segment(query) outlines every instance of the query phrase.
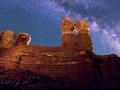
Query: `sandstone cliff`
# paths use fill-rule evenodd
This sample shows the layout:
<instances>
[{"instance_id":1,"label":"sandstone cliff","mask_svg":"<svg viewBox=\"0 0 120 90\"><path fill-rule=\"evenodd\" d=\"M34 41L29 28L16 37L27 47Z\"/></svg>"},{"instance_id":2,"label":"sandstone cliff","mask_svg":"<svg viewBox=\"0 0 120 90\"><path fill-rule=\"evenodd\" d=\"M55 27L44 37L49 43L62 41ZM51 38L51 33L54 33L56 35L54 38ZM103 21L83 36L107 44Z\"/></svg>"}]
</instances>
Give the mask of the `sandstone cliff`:
<instances>
[{"instance_id":1,"label":"sandstone cliff","mask_svg":"<svg viewBox=\"0 0 120 90\"><path fill-rule=\"evenodd\" d=\"M71 20L68 18L66 18L62 20L61 25L61 31L62 33L61 38L62 42L61 46L57 47L46 47L31 45L29 45L30 40L30 36L29 35L25 33L21 33L17 34L14 35L12 31L5 31L0 33L0 66L4 67L5 70L20 70L18 69L24 70L28 70L33 72L37 74L42 74L47 76L53 79L58 79L63 80L68 79L71 81L76 81L82 84L88 85L96 82L103 79L120 79L120 57L114 54L101 56L99 55L95 55L93 51L92 45L92 41L90 37L89 31L89 27L87 23L83 21L79 20L75 23ZM77 33L75 36L73 33L75 29Z\"/></svg>"},{"instance_id":2,"label":"sandstone cliff","mask_svg":"<svg viewBox=\"0 0 120 90\"><path fill-rule=\"evenodd\" d=\"M79 83L75 81L71 81L68 79L67 78L63 81L59 80L60 79L53 80L53 79L41 74L39 74L39 75L35 73L28 70L24 70L24 71L19 69L17 70L9 70L5 71L4 68L0 67L0 90L119 90L120 88L120 80L118 79L107 79L103 80L105 79L99 80L99 81L89 85L84 85Z\"/></svg>"}]
</instances>

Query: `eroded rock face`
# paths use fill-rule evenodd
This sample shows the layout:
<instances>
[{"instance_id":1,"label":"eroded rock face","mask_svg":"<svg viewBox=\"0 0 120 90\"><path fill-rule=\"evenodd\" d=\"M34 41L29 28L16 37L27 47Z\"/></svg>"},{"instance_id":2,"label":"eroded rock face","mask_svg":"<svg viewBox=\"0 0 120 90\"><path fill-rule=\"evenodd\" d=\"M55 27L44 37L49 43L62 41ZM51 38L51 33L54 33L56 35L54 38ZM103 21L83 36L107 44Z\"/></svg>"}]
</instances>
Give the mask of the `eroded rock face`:
<instances>
[{"instance_id":1,"label":"eroded rock face","mask_svg":"<svg viewBox=\"0 0 120 90\"><path fill-rule=\"evenodd\" d=\"M81 20L77 20L76 22L75 29L77 33L76 37L77 39L78 49L80 49L82 51L86 51L93 52L92 44L93 46L92 42L89 31L89 25L85 22Z\"/></svg>"},{"instance_id":2,"label":"eroded rock face","mask_svg":"<svg viewBox=\"0 0 120 90\"><path fill-rule=\"evenodd\" d=\"M71 33L72 33L74 29L74 25L75 25L73 21L71 20L69 19L71 18L64 18L61 23L61 28L62 34Z\"/></svg>"},{"instance_id":3,"label":"eroded rock face","mask_svg":"<svg viewBox=\"0 0 120 90\"><path fill-rule=\"evenodd\" d=\"M0 32L0 47L3 48L9 48L20 45L29 45L31 39L29 35L26 33L19 33L15 35L14 34L13 32L9 30L9 31Z\"/></svg>"},{"instance_id":4,"label":"eroded rock face","mask_svg":"<svg viewBox=\"0 0 120 90\"><path fill-rule=\"evenodd\" d=\"M120 79L120 57L117 56L112 54L112 55L103 56L99 55L95 55L92 51L92 44L88 29L89 27L86 23L80 20L76 22L76 24L68 18L64 18L61 23L62 39L62 45L59 47L45 47L39 46L29 45L30 40L30 36L28 34L24 33L19 33L15 35L10 31L1 32L0 35L0 43L1 47L3 47L0 51L0 66L3 66L5 70L17 70L19 69L24 70L28 70L38 74L42 74L52 78L54 79L58 79L63 80L67 79L80 82L82 84L90 84L102 79L107 79L111 78ZM72 33L74 29L77 31L77 36ZM4 49L7 48L7 44L11 45L8 47L13 47L14 48Z\"/></svg>"},{"instance_id":5,"label":"eroded rock face","mask_svg":"<svg viewBox=\"0 0 120 90\"><path fill-rule=\"evenodd\" d=\"M77 20L76 22L75 29L77 33L86 32L88 32L89 28L89 25L85 22L81 20Z\"/></svg>"},{"instance_id":6,"label":"eroded rock face","mask_svg":"<svg viewBox=\"0 0 120 90\"><path fill-rule=\"evenodd\" d=\"M19 33L15 35L14 46L23 45L29 45L31 39L29 35L26 33Z\"/></svg>"},{"instance_id":7,"label":"eroded rock face","mask_svg":"<svg viewBox=\"0 0 120 90\"><path fill-rule=\"evenodd\" d=\"M12 31L4 31L6 32L1 32L0 35L0 47L7 48L13 47L12 46L12 45L14 41L14 35Z\"/></svg>"},{"instance_id":8,"label":"eroded rock face","mask_svg":"<svg viewBox=\"0 0 120 90\"><path fill-rule=\"evenodd\" d=\"M62 47L65 49L63 50L70 52L68 51L75 50L76 44L76 39L75 35L73 35L74 28L75 24L73 21L68 18L64 18L61 22L61 26L62 36L61 40L62 38ZM66 49L68 50L65 50Z\"/></svg>"}]
</instances>

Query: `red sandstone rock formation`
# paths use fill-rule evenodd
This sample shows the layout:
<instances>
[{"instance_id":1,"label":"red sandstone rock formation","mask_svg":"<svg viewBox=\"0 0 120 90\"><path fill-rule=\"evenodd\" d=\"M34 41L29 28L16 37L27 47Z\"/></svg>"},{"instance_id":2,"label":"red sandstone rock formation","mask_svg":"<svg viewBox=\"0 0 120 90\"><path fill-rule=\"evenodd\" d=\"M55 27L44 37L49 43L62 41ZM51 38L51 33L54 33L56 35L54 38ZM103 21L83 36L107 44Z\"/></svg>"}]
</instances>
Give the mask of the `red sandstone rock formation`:
<instances>
[{"instance_id":1,"label":"red sandstone rock formation","mask_svg":"<svg viewBox=\"0 0 120 90\"><path fill-rule=\"evenodd\" d=\"M81 83L85 84L89 84L94 82L100 79L115 78L120 78L120 66L119 68L120 63L120 59L119 57L115 55L101 56L96 55L93 53L92 44L89 32L88 30L89 28L88 24L80 20L75 23L68 18L66 18L62 20L61 24L62 38L61 36L62 41L62 45L59 47L44 47L40 46L28 45L29 41L30 41L30 37L28 34L22 33L15 35L13 35L12 31L6 32L2 35L1 33L1 37L0 40L7 40L7 42L1 42L3 43L2 45L0 41L1 48L0 51L0 66L4 66L5 69L12 69L12 70L16 69L29 70L39 74L41 73L54 79L58 79L58 78L62 80L66 79L78 81ZM73 33L74 29L75 29L77 33L76 37ZM7 47L7 43L8 44L11 43L12 46ZM10 37L13 39L8 39L6 38Z\"/></svg>"},{"instance_id":2,"label":"red sandstone rock formation","mask_svg":"<svg viewBox=\"0 0 120 90\"><path fill-rule=\"evenodd\" d=\"M4 31L6 32L1 32L0 35L0 47L5 48L10 48L11 47L14 40L13 33L12 31Z\"/></svg>"},{"instance_id":3,"label":"red sandstone rock formation","mask_svg":"<svg viewBox=\"0 0 120 90\"><path fill-rule=\"evenodd\" d=\"M29 45L30 40L31 40L29 35L26 33L19 33L15 35L14 34L12 31L3 31L5 32L0 32L0 48L10 48L20 45Z\"/></svg>"},{"instance_id":4,"label":"red sandstone rock formation","mask_svg":"<svg viewBox=\"0 0 120 90\"><path fill-rule=\"evenodd\" d=\"M92 42L89 32L89 27L87 23L83 21L79 20L76 22L75 30L76 28L77 36L76 34L77 39L78 49L81 51L86 51L93 52L92 44L91 40Z\"/></svg>"}]
</instances>

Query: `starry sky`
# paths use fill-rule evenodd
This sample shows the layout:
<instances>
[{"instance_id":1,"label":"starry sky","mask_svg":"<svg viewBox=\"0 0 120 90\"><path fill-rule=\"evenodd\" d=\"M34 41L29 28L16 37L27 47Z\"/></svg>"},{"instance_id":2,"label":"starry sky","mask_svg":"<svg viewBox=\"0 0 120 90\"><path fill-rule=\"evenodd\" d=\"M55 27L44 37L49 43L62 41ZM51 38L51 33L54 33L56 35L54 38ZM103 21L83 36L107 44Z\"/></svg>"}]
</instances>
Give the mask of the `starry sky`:
<instances>
[{"instance_id":1,"label":"starry sky","mask_svg":"<svg viewBox=\"0 0 120 90\"><path fill-rule=\"evenodd\" d=\"M60 46L61 44L61 38L60 23L63 18L67 17L72 18L70 19L74 21L79 20L83 20L87 22L89 24L90 28L90 34L92 39L94 51L97 54L101 55L108 54L113 54L111 53L118 54L116 55L120 56L120 7L120 0L0 0L0 31L11 30L16 34L20 32L24 32L28 33L31 37L31 43L29 44L44 46Z\"/></svg>"}]
</instances>

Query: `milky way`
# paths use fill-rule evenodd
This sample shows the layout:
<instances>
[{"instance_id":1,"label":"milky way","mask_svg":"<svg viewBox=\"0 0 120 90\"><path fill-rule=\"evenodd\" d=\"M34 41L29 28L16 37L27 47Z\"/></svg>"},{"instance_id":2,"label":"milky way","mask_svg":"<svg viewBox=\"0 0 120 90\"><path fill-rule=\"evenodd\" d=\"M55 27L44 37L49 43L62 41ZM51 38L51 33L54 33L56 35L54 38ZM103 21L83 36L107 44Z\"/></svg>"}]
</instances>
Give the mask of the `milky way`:
<instances>
[{"instance_id":1,"label":"milky way","mask_svg":"<svg viewBox=\"0 0 120 90\"><path fill-rule=\"evenodd\" d=\"M6 30L13 30L14 33L24 32L28 33L31 37L31 44L39 45L44 46L60 46L61 44L61 40L60 21L65 17L70 17L73 21L79 20L83 20L89 23L90 27L90 34L92 39L94 51L97 54L101 54L101 55L114 53L120 56L120 17L119 19L120 13L120 1L118 0L0 0L0 29L1 31Z\"/></svg>"}]
</instances>

